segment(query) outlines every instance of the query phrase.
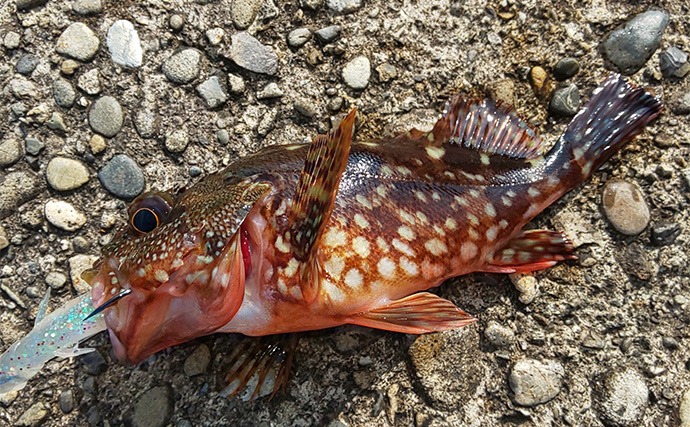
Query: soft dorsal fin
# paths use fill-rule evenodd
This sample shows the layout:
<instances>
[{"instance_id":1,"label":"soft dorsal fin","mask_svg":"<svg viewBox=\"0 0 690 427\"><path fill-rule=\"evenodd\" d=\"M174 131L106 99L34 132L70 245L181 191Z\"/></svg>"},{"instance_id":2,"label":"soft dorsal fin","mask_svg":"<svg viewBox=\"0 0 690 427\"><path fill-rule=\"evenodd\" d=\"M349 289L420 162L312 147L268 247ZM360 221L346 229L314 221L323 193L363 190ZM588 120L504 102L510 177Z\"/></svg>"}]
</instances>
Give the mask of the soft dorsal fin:
<instances>
[{"instance_id":1,"label":"soft dorsal fin","mask_svg":"<svg viewBox=\"0 0 690 427\"><path fill-rule=\"evenodd\" d=\"M446 103L442 117L435 125L431 132L435 145L444 143L455 144L487 153L504 155L509 157L530 159L538 157L543 151L542 139L538 136L533 126L517 115L513 109L506 104L488 99L481 101L474 99L466 99L459 95Z\"/></svg>"}]
</instances>

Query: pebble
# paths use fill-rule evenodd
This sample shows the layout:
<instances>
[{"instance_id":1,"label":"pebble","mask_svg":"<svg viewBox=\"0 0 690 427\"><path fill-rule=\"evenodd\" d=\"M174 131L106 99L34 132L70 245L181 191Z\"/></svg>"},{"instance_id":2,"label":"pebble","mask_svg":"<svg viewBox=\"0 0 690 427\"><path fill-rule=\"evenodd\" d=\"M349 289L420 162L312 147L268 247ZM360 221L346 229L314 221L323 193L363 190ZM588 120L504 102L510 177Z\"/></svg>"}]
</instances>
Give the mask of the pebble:
<instances>
[{"instance_id":1,"label":"pebble","mask_svg":"<svg viewBox=\"0 0 690 427\"><path fill-rule=\"evenodd\" d=\"M343 79L348 86L353 89L363 89L367 87L371 74L371 66L368 58L364 56L358 56L346 64L343 69L342 74Z\"/></svg>"},{"instance_id":2,"label":"pebble","mask_svg":"<svg viewBox=\"0 0 690 427\"><path fill-rule=\"evenodd\" d=\"M514 394L514 402L522 406L534 406L545 403L556 397L559 393L561 388L564 371L563 367L557 362L553 361L548 361L544 363L535 360L525 359L516 363L512 369L508 380L510 387Z\"/></svg>"},{"instance_id":3,"label":"pebble","mask_svg":"<svg viewBox=\"0 0 690 427\"><path fill-rule=\"evenodd\" d=\"M608 220L620 233L632 236L641 233L647 226L650 220L650 211L642 193L635 185L629 182L621 180L610 180L606 184L603 190L602 197L602 203L604 212Z\"/></svg>"},{"instance_id":4,"label":"pebble","mask_svg":"<svg viewBox=\"0 0 690 427\"><path fill-rule=\"evenodd\" d=\"M52 130L56 130L62 132L66 132L67 128L63 118L61 114L57 112L53 112L48 120L46 120L45 124L48 128Z\"/></svg>"},{"instance_id":5,"label":"pebble","mask_svg":"<svg viewBox=\"0 0 690 427\"><path fill-rule=\"evenodd\" d=\"M213 109L227 102L228 96L220 81L219 77L216 76L212 76L195 88L199 94L204 100L208 108Z\"/></svg>"},{"instance_id":6,"label":"pebble","mask_svg":"<svg viewBox=\"0 0 690 427\"><path fill-rule=\"evenodd\" d=\"M74 12L80 15L94 15L102 12L103 8L101 0L77 0L72 4L72 8Z\"/></svg>"},{"instance_id":7,"label":"pebble","mask_svg":"<svg viewBox=\"0 0 690 427\"><path fill-rule=\"evenodd\" d=\"M29 172L21 171L8 173L3 180L0 180L0 219L4 218L13 213L15 213L17 208L29 200L33 199L41 190L39 182L35 175Z\"/></svg>"},{"instance_id":8,"label":"pebble","mask_svg":"<svg viewBox=\"0 0 690 427\"><path fill-rule=\"evenodd\" d=\"M61 107L68 108L72 107L76 98L77 94L71 83L67 80L63 78L57 78L53 83L53 96L55 101L57 105Z\"/></svg>"},{"instance_id":9,"label":"pebble","mask_svg":"<svg viewBox=\"0 0 690 427\"><path fill-rule=\"evenodd\" d=\"M128 156L124 154L120 154L113 157L98 173L98 177L104 188L117 197L128 199L134 198L143 191L145 182L143 172L136 162Z\"/></svg>"},{"instance_id":10,"label":"pebble","mask_svg":"<svg viewBox=\"0 0 690 427\"><path fill-rule=\"evenodd\" d=\"M78 62L71 59L67 59L61 63L61 72L66 75L73 75L79 67L80 64Z\"/></svg>"},{"instance_id":11,"label":"pebble","mask_svg":"<svg viewBox=\"0 0 690 427\"><path fill-rule=\"evenodd\" d=\"M66 390L61 392L58 399L60 408L62 412L66 414L71 413L74 408L74 395L72 390Z\"/></svg>"},{"instance_id":12,"label":"pebble","mask_svg":"<svg viewBox=\"0 0 690 427\"><path fill-rule=\"evenodd\" d=\"M11 165L15 163L20 159L23 154L22 146L21 141L15 138L11 137L10 138L1 143L0 144L0 167L6 167Z\"/></svg>"},{"instance_id":13,"label":"pebble","mask_svg":"<svg viewBox=\"0 0 690 427\"><path fill-rule=\"evenodd\" d=\"M206 31L206 37L212 46L216 46L220 44L223 40L225 33L223 29L221 28L213 28Z\"/></svg>"},{"instance_id":14,"label":"pebble","mask_svg":"<svg viewBox=\"0 0 690 427\"><path fill-rule=\"evenodd\" d=\"M347 14L352 13L356 11L361 8L362 4L362 0L326 0L327 7L333 12L340 14Z\"/></svg>"},{"instance_id":15,"label":"pebble","mask_svg":"<svg viewBox=\"0 0 690 427\"><path fill-rule=\"evenodd\" d=\"M182 130L176 130L167 134L165 140L165 147L169 152L174 153L180 153L184 151L187 147L189 143L189 137L186 131Z\"/></svg>"},{"instance_id":16,"label":"pebble","mask_svg":"<svg viewBox=\"0 0 690 427\"><path fill-rule=\"evenodd\" d=\"M89 146L93 154L99 154L103 152L107 147L105 138L97 134L93 134L89 141Z\"/></svg>"},{"instance_id":17,"label":"pebble","mask_svg":"<svg viewBox=\"0 0 690 427\"><path fill-rule=\"evenodd\" d=\"M484 331L484 335L489 343L495 347L504 348L510 346L514 341L514 335L513 331L506 327L495 321L490 321Z\"/></svg>"},{"instance_id":18,"label":"pebble","mask_svg":"<svg viewBox=\"0 0 690 427\"><path fill-rule=\"evenodd\" d=\"M106 360L103 356L100 351L97 349L79 358L79 361L82 365L85 372L90 375L97 376L105 372L107 368L108 364Z\"/></svg>"},{"instance_id":19,"label":"pebble","mask_svg":"<svg viewBox=\"0 0 690 427\"><path fill-rule=\"evenodd\" d=\"M3 40L3 43L6 48L12 50L10 49L15 49L19 47L21 40L21 36L17 33L13 31L9 31L5 36Z\"/></svg>"},{"instance_id":20,"label":"pebble","mask_svg":"<svg viewBox=\"0 0 690 427\"><path fill-rule=\"evenodd\" d=\"M317 10L323 6L324 0L300 0L300 7L309 9L313 10Z\"/></svg>"},{"instance_id":21,"label":"pebble","mask_svg":"<svg viewBox=\"0 0 690 427\"><path fill-rule=\"evenodd\" d=\"M0 283L0 290L1 290L17 305L26 310L26 306L22 299L11 289L6 285L4 283Z\"/></svg>"},{"instance_id":22,"label":"pebble","mask_svg":"<svg viewBox=\"0 0 690 427\"><path fill-rule=\"evenodd\" d=\"M379 81L383 82L387 82L392 80L397 77L397 71L396 67L388 63L383 63L376 68L379 77Z\"/></svg>"},{"instance_id":23,"label":"pebble","mask_svg":"<svg viewBox=\"0 0 690 427\"><path fill-rule=\"evenodd\" d=\"M17 10L26 10L45 5L47 2L47 0L15 0Z\"/></svg>"},{"instance_id":24,"label":"pebble","mask_svg":"<svg viewBox=\"0 0 690 427\"><path fill-rule=\"evenodd\" d=\"M68 261L70 272L70 278L75 291L79 294L91 291L91 285L81 278L82 271L93 268L94 263L100 258L92 255L79 254L71 257Z\"/></svg>"},{"instance_id":25,"label":"pebble","mask_svg":"<svg viewBox=\"0 0 690 427\"><path fill-rule=\"evenodd\" d=\"M667 13L661 10L650 10L636 15L623 26L613 31L602 44L602 50L604 55L620 73L627 75L633 74L643 67L648 60L659 47L663 33L669 21L669 17Z\"/></svg>"},{"instance_id":26,"label":"pebble","mask_svg":"<svg viewBox=\"0 0 690 427\"><path fill-rule=\"evenodd\" d=\"M100 41L96 34L85 24L78 22L69 26L60 36L57 42L56 51L60 54L84 62L88 62L92 60L97 53L100 46Z\"/></svg>"},{"instance_id":27,"label":"pebble","mask_svg":"<svg viewBox=\"0 0 690 427\"><path fill-rule=\"evenodd\" d=\"M488 85L487 90L490 97L494 100L501 101L511 106L516 105L515 86L514 80L509 78L505 78L493 82Z\"/></svg>"},{"instance_id":28,"label":"pebble","mask_svg":"<svg viewBox=\"0 0 690 427\"><path fill-rule=\"evenodd\" d=\"M60 289L66 284L67 280L67 276L60 272L55 271L51 271L46 275L45 280L46 283L50 288L55 290Z\"/></svg>"},{"instance_id":29,"label":"pebble","mask_svg":"<svg viewBox=\"0 0 690 427\"><path fill-rule=\"evenodd\" d=\"M287 42L290 47L297 48L302 46L312 37L312 33L309 29L305 28L300 28L293 30L288 34L287 38Z\"/></svg>"},{"instance_id":30,"label":"pebble","mask_svg":"<svg viewBox=\"0 0 690 427\"><path fill-rule=\"evenodd\" d=\"M203 171L202 170L199 166L194 166L190 167L188 172L191 178L192 177L197 177L201 175Z\"/></svg>"},{"instance_id":31,"label":"pebble","mask_svg":"<svg viewBox=\"0 0 690 427\"><path fill-rule=\"evenodd\" d=\"M308 118L313 118L317 113L313 102L303 99L298 99L294 104L295 110L300 114Z\"/></svg>"},{"instance_id":32,"label":"pebble","mask_svg":"<svg viewBox=\"0 0 690 427\"><path fill-rule=\"evenodd\" d=\"M576 114L580 107L581 100L578 88L576 84L569 84L559 87L554 90L549 106L549 111L553 114L561 116L570 117Z\"/></svg>"},{"instance_id":33,"label":"pebble","mask_svg":"<svg viewBox=\"0 0 690 427\"><path fill-rule=\"evenodd\" d=\"M15 401L18 396L19 391L18 390L14 390L9 392L0 394L0 404L6 407L10 405Z\"/></svg>"},{"instance_id":34,"label":"pebble","mask_svg":"<svg viewBox=\"0 0 690 427\"><path fill-rule=\"evenodd\" d=\"M576 75L579 71L580 65L577 59L571 57L567 57L558 61L554 68L554 75L557 80L562 81L572 77Z\"/></svg>"},{"instance_id":35,"label":"pebble","mask_svg":"<svg viewBox=\"0 0 690 427\"><path fill-rule=\"evenodd\" d=\"M682 231L680 224L676 223L662 223L656 224L652 227L651 235L651 239L652 243L658 246L663 246L673 244Z\"/></svg>"},{"instance_id":36,"label":"pebble","mask_svg":"<svg viewBox=\"0 0 690 427\"><path fill-rule=\"evenodd\" d=\"M519 300L524 304L530 304L539 294L538 282L535 276L531 274L513 273L508 276L515 287L520 293Z\"/></svg>"},{"instance_id":37,"label":"pebble","mask_svg":"<svg viewBox=\"0 0 690 427\"><path fill-rule=\"evenodd\" d=\"M679 416L679 427L690 427L690 387L684 393L681 399L678 412Z\"/></svg>"},{"instance_id":38,"label":"pebble","mask_svg":"<svg viewBox=\"0 0 690 427\"><path fill-rule=\"evenodd\" d=\"M228 131L224 129L220 129L216 134L216 138L217 137L219 143L223 145L227 145L230 139Z\"/></svg>"},{"instance_id":39,"label":"pebble","mask_svg":"<svg viewBox=\"0 0 690 427\"><path fill-rule=\"evenodd\" d=\"M316 37L321 41L325 43L328 43L333 41L340 37L343 28L339 25L332 25L327 27L320 29L315 32Z\"/></svg>"},{"instance_id":40,"label":"pebble","mask_svg":"<svg viewBox=\"0 0 690 427\"><path fill-rule=\"evenodd\" d=\"M124 121L124 117L122 109L118 101L113 97L108 95L98 98L91 106L88 113L88 121L93 131L110 138L120 132Z\"/></svg>"},{"instance_id":41,"label":"pebble","mask_svg":"<svg viewBox=\"0 0 690 427\"><path fill-rule=\"evenodd\" d=\"M98 426L101 421L101 417L100 412L97 406L92 406L88 409L87 414L87 423L91 426Z\"/></svg>"},{"instance_id":42,"label":"pebble","mask_svg":"<svg viewBox=\"0 0 690 427\"><path fill-rule=\"evenodd\" d=\"M529 76L530 82L535 92L540 93L544 89L547 78L548 77L545 69L539 66L534 66L530 71Z\"/></svg>"},{"instance_id":43,"label":"pebble","mask_svg":"<svg viewBox=\"0 0 690 427\"><path fill-rule=\"evenodd\" d=\"M11 80L9 84L10 89L15 96L19 98L29 98L34 99L37 95L36 88L33 83L22 76L18 76Z\"/></svg>"},{"instance_id":44,"label":"pebble","mask_svg":"<svg viewBox=\"0 0 690 427\"><path fill-rule=\"evenodd\" d=\"M4 249L8 247L10 242L9 241L7 237L5 229L0 224L0 250Z\"/></svg>"},{"instance_id":45,"label":"pebble","mask_svg":"<svg viewBox=\"0 0 690 427\"><path fill-rule=\"evenodd\" d=\"M163 62L162 69L165 76L172 82L180 84L186 84L196 79L200 73L202 56L198 50L191 48L187 48L174 53Z\"/></svg>"},{"instance_id":46,"label":"pebble","mask_svg":"<svg viewBox=\"0 0 690 427\"><path fill-rule=\"evenodd\" d=\"M680 346L679 342L675 339L671 337L666 337L666 336L662 338L662 345L666 348L670 350L677 350Z\"/></svg>"},{"instance_id":47,"label":"pebble","mask_svg":"<svg viewBox=\"0 0 690 427\"><path fill-rule=\"evenodd\" d=\"M44 206L44 214L49 223L56 227L66 231L75 231L81 228L86 222L86 216L71 204L62 200L48 200Z\"/></svg>"},{"instance_id":48,"label":"pebble","mask_svg":"<svg viewBox=\"0 0 690 427\"><path fill-rule=\"evenodd\" d=\"M186 375L190 377L202 374L206 371L211 359L211 355L210 350L207 345L201 344L188 356L184 363L184 371Z\"/></svg>"},{"instance_id":49,"label":"pebble","mask_svg":"<svg viewBox=\"0 0 690 427\"><path fill-rule=\"evenodd\" d=\"M228 74L228 83L231 93L236 94L240 94L245 91L246 87L243 77L233 74Z\"/></svg>"},{"instance_id":50,"label":"pebble","mask_svg":"<svg viewBox=\"0 0 690 427\"><path fill-rule=\"evenodd\" d=\"M137 32L132 23L127 20L118 20L112 24L107 33L106 44L109 50L113 62L123 66L136 68L142 65L143 53L140 40Z\"/></svg>"},{"instance_id":51,"label":"pebble","mask_svg":"<svg viewBox=\"0 0 690 427\"><path fill-rule=\"evenodd\" d=\"M90 249L91 244L89 240L81 236L76 236L72 241L72 245L73 247L75 252L80 253L87 253Z\"/></svg>"},{"instance_id":52,"label":"pebble","mask_svg":"<svg viewBox=\"0 0 690 427\"><path fill-rule=\"evenodd\" d=\"M336 112L340 110L342 107L344 103L344 101L342 97L336 96L329 101L327 107L330 111Z\"/></svg>"},{"instance_id":53,"label":"pebble","mask_svg":"<svg viewBox=\"0 0 690 427\"><path fill-rule=\"evenodd\" d=\"M49 185L54 189L58 191L68 191L76 189L87 183L89 179L89 171L83 163L77 160L63 157L54 157L47 165L45 174Z\"/></svg>"},{"instance_id":54,"label":"pebble","mask_svg":"<svg viewBox=\"0 0 690 427\"><path fill-rule=\"evenodd\" d=\"M231 3L230 10L231 18L234 24L237 28L242 30L248 28L254 21L261 7L263 0L235 0Z\"/></svg>"},{"instance_id":55,"label":"pebble","mask_svg":"<svg viewBox=\"0 0 690 427\"><path fill-rule=\"evenodd\" d=\"M142 108L135 114L134 119L134 123L136 130L141 137L145 139L151 138L155 136L157 132L157 121L156 114L154 110L149 108Z\"/></svg>"},{"instance_id":56,"label":"pebble","mask_svg":"<svg viewBox=\"0 0 690 427\"><path fill-rule=\"evenodd\" d=\"M659 55L659 65L661 73L665 77L673 77L682 78L690 72L690 64L688 61L688 54L674 46Z\"/></svg>"},{"instance_id":57,"label":"pebble","mask_svg":"<svg viewBox=\"0 0 690 427\"><path fill-rule=\"evenodd\" d=\"M170 28L174 31L179 31L183 28L185 21L185 19L181 16L177 14L174 14L170 16L169 20L169 24Z\"/></svg>"},{"instance_id":58,"label":"pebble","mask_svg":"<svg viewBox=\"0 0 690 427\"><path fill-rule=\"evenodd\" d=\"M232 35L232 44L227 55L239 66L253 72L271 75L275 75L277 71L278 59L277 55L272 47L261 44L257 39L245 32L240 32Z\"/></svg>"},{"instance_id":59,"label":"pebble","mask_svg":"<svg viewBox=\"0 0 690 427\"><path fill-rule=\"evenodd\" d=\"M168 424L173 414L174 405L172 388L168 385L162 385L151 388L140 395L135 403L131 421L133 427L162 427Z\"/></svg>"},{"instance_id":60,"label":"pebble","mask_svg":"<svg viewBox=\"0 0 690 427\"><path fill-rule=\"evenodd\" d=\"M29 54L25 54L20 57L16 65L16 71L21 74L26 75L30 74L34 71L38 64L39 59L35 55Z\"/></svg>"},{"instance_id":61,"label":"pebble","mask_svg":"<svg viewBox=\"0 0 690 427\"><path fill-rule=\"evenodd\" d=\"M605 423L621 427L638 426L647 408L649 395L648 387L643 378L633 367L622 370L616 370L607 372L597 385L599 397L593 399Z\"/></svg>"},{"instance_id":62,"label":"pebble","mask_svg":"<svg viewBox=\"0 0 690 427\"><path fill-rule=\"evenodd\" d=\"M677 100L672 104L672 109L674 113L681 115L685 115L690 114L690 91L688 91L683 95L679 96Z\"/></svg>"},{"instance_id":63,"label":"pebble","mask_svg":"<svg viewBox=\"0 0 690 427\"><path fill-rule=\"evenodd\" d=\"M20 427L20 426L31 427L37 427L48 417L49 413L48 407L42 402L36 402L25 411L17 420L14 425Z\"/></svg>"},{"instance_id":64,"label":"pebble","mask_svg":"<svg viewBox=\"0 0 690 427\"><path fill-rule=\"evenodd\" d=\"M257 93L257 99L263 99L278 98L283 96L284 94L280 87L275 82L271 82L265 86L262 90Z\"/></svg>"},{"instance_id":65,"label":"pebble","mask_svg":"<svg viewBox=\"0 0 690 427\"><path fill-rule=\"evenodd\" d=\"M97 95L102 91L101 86L99 70L94 68L94 69L88 71L81 75L77 80L77 85L79 89L90 95Z\"/></svg>"}]
</instances>

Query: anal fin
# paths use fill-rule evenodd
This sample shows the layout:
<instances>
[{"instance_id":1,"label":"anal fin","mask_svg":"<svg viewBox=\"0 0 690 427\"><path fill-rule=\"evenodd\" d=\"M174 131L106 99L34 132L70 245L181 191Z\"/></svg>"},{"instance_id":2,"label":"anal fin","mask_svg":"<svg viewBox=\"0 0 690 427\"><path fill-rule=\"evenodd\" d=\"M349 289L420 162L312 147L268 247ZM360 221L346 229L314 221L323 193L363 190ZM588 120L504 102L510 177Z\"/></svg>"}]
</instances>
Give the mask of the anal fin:
<instances>
[{"instance_id":1,"label":"anal fin","mask_svg":"<svg viewBox=\"0 0 690 427\"><path fill-rule=\"evenodd\" d=\"M428 292L421 292L409 296L368 312L353 316L347 319L347 323L368 327L404 333L418 334L456 329L474 322L476 318L461 310L449 301Z\"/></svg>"},{"instance_id":2,"label":"anal fin","mask_svg":"<svg viewBox=\"0 0 690 427\"><path fill-rule=\"evenodd\" d=\"M496 273L524 273L539 270L552 266L561 261L578 258L573 254L574 245L565 234L547 230L528 230L519 234L506 243L503 247L495 252L490 263L482 271Z\"/></svg>"}]
</instances>

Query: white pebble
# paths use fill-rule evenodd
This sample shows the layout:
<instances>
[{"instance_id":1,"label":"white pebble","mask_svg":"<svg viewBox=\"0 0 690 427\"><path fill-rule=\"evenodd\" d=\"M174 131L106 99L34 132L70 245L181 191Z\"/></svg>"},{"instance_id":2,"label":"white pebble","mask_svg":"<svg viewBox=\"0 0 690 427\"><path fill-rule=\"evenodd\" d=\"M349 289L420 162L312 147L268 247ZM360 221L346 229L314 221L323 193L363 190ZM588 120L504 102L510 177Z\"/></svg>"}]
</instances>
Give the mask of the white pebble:
<instances>
[{"instance_id":1,"label":"white pebble","mask_svg":"<svg viewBox=\"0 0 690 427\"><path fill-rule=\"evenodd\" d=\"M112 25L108 31L106 42L112 59L117 64L129 67L141 67L143 54L139 37L132 23L126 20L118 20Z\"/></svg>"}]
</instances>

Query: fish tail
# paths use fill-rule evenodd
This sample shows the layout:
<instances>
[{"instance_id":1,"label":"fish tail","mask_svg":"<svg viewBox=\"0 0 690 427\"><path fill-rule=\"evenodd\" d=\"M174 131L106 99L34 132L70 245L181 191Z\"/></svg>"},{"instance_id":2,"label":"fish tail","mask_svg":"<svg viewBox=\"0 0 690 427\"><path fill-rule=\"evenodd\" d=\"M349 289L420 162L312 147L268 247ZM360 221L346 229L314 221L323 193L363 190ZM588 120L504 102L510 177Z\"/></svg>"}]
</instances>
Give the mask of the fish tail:
<instances>
[{"instance_id":1,"label":"fish tail","mask_svg":"<svg viewBox=\"0 0 690 427\"><path fill-rule=\"evenodd\" d=\"M644 129L646 125L660 114L663 107L659 98L644 90L628 82L618 74L612 73L593 93L592 97L582 110L575 116L552 151L552 160L560 159L554 163L565 165L575 165L581 174L581 180L586 179L623 146L629 142Z\"/></svg>"}]
</instances>

